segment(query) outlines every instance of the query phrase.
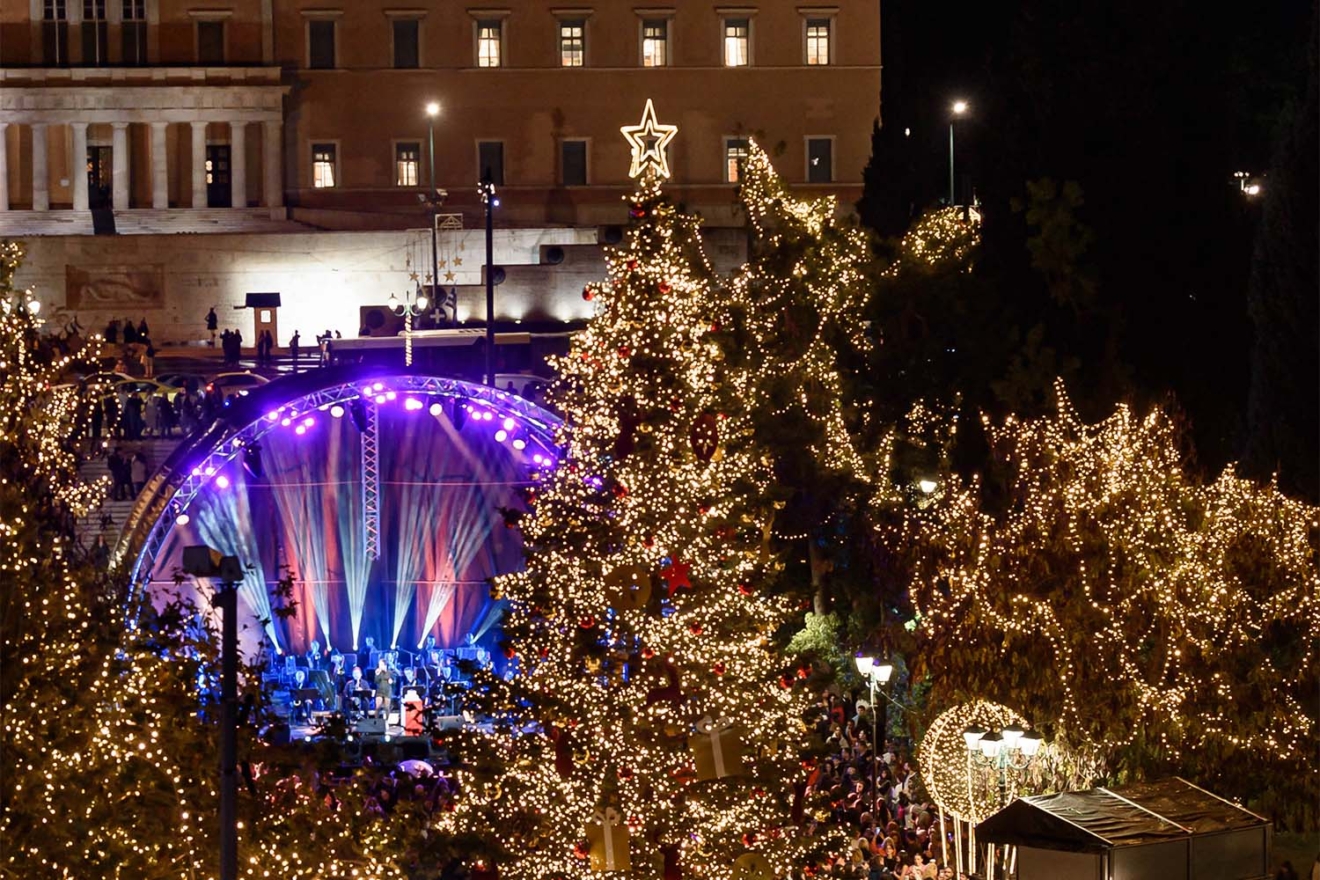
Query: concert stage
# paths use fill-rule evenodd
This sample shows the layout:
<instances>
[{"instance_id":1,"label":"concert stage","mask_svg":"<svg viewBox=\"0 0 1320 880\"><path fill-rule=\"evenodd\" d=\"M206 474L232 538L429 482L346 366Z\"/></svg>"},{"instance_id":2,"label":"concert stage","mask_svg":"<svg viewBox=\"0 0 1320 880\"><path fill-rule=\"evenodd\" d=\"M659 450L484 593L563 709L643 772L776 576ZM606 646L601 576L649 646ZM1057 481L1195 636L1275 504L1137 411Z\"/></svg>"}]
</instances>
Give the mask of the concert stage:
<instances>
[{"instance_id":1,"label":"concert stage","mask_svg":"<svg viewBox=\"0 0 1320 880\"><path fill-rule=\"evenodd\" d=\"M524 491L557 463L557 418L516 395L451 379L398 369L337 367L285 377L233 401L214 425L187 440L146 485L115 555L131 562L135 588L154 591L171 585L184 547L201 543L238 558L248 570L238 587L242 649L252 659L265 649L268 668L287 688L296 669L327 668L332 650L351 665L374 664L383 653L399 668L435 666L434 649L450 660L480 659L499 668L505 659L496 648L501 604L491 599L488 578L521 568L523 552L517 530L507 528L500 509L521 510ZM277 615L271 595L285 572L293 576L294 615ZM189 586L206 609L212 585L203 580ZM314 641L319 655L307 657Z\"/></svg>"}]
</instances>

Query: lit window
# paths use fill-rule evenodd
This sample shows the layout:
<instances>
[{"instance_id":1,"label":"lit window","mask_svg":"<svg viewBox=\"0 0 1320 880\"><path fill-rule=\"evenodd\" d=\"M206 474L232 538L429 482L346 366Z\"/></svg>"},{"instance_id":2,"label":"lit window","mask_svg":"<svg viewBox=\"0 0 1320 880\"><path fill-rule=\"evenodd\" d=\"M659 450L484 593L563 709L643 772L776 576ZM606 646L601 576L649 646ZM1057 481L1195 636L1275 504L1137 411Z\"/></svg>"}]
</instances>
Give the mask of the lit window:
<instances>
[{"instance_id":1,"label":"lit window","mask_svg":"<svg viewBox=\"0 0 1320 880\"><path fill-rule=\"evenodd\" d=\"M420 144L415 142L408 143L398 143L395 148L396 158L396 186L413 187L419 186Z\"/></svg>"},{"instance_id":2,"label":"lit window","mask_svg":"<svg viewBox=\"0 0 1320 880\"><path fill-rule=\"evenodd\" d=\"M750 65L750 19L724 19L724 64L729 67L746 66Z\"/></svg>"},{"instance_id":3,"label":"lit window","mask_svg":"<svg viewBox=\"0 0 1320 880\"><path fill-rule=\"evenodd\" d=\"M806 64L811 66L818 65L828 65L830 61L830 27L831 23L829 19L807 19L806 24Z\"/></svg>"},{"instance_id":4,"label":"lit window","mask_svg":"<svg viewBox=\"0 0 1320 880\"><path fill-rule=\"evenodd\" d=\"M642 67L655 67L666 66L668 62L667 40L668 24L667 20L647 20L642 22Z\"/></svg>"},{"instance_id":5,"label":"lit window","mask_svg":"<svg viewBox=\"0 0 1320 880\"><path fill-rule=\"evenodd\" d=\"M563 21L559 23L561 67L584 67L585 55L585 44L584 39L585 23L580 20Z\"/></svg>"},{"instance_id":6,"label":"lit window","mask_svg":"<svg viewBox=\"0 0 1320 880\"><path fill-rule=\"evenodd\" d=\"M725 138L725 169L727 182L738 182L742 165L748 156L748 140L744 138Z\"/></svg>"},{"instance_id":7,"label":"lit window","mask_svg":"<svg viewBox=\"0 0 1320 880\"><path fill-rule=\"evenodd\" d=\"M477 25L477 63L479 67L493 68L502 66L501 21L479 21Z\"/></svg>"},{"instance_id":8,"label":"lit window","mask_svg":"<svg viewBox=\"0 0 1320 880\"><path fill-rule=\"evenodd\" d=\"M209 185L214 182L213 177L214 165L212 159L208 158L205 162L206 182Z\"/></svg>"},{"instance_id":9,"label":"lit window","mask_svg":"<svg viewBox=\"0 0 1320 880\"><path fill-rule=\"evenodd\" d=\"M313 186L317 188L331 188L336 186L336 144L312 144Z\"/></svg>"}]
</instances>

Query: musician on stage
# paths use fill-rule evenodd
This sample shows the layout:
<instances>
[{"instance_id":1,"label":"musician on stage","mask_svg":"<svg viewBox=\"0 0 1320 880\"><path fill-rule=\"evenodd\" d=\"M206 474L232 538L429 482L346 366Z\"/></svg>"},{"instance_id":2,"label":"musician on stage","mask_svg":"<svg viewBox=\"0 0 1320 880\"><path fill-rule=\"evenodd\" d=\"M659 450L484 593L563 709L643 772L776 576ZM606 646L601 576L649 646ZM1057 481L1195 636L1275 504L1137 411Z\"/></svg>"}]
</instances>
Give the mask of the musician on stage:
<instances>
[{"instance_id":1,"label":"musician on stage","mask_svg":"<svg viewBox=\"0 0 1320 880\"><path fill-rule=\"evenodd\" d=\"M324 657L325 656L318 641L312 641L305 656L306 666L312 670L321 669Z\"/></svg>"},{"instance_id":2,"label":"musician on stage","mask_svg":"<svg viewBox=\"0 0 1320 880\"><path fill-rule=\"evenodd\" d=\"M299 692L308 688L306 681L306 672L299 668L294 674L294 678L291 686L292 696L292 720L296 722L301 721L310 722L312 704L310 700L302 699Z\"/></svg>"},{"instance_id":3,"label":"musician on stage","mask_svg":"<svg viewBox=\"0 0 1320 880\"><path fill-rule=\"evenodd\" d=\"M351 677L345 682L342 692L346 709L351 713L362 713L366 709L359 695L359 691L371 691L371 686L364 678L361 666L354 666Z\"/></svg>"},{"instance_id":4,"label":"musician on stage","mask_svg":"<svg viewBox=\"0 0 1320 880\"><path fill-rule=\"evenodd\" d=\"M364 645L358 659L363 660L367 669L374 669L383 652L376 647L373 636L366 636L364 640Z\"/></svg>"},{"instance_id":5,"label":"musician on stage","mask_svg":"<svg viewBox=\"0 0 1320 880\"><path fill-rule=\"evenodd\" d=\"M393 692L395 681L395 677L386 661L386 657L382 654L379 658L375 671L374 679L376 694L376 709L382 713L387 719L393 706Z\"/></svg>"},{"instance_id":6,"label":"musician on stage","mask_svg":"<svg viewBox=\"0 0 1320 880\"><path fill-rule=\"evenodd\" d=\"M423 683L418 680L416 667L408 666L403 669L403 678L400 684L400 692L403 693L410 689L415 690L420 694L425 690Z\"/></svg>"}]
</instances>

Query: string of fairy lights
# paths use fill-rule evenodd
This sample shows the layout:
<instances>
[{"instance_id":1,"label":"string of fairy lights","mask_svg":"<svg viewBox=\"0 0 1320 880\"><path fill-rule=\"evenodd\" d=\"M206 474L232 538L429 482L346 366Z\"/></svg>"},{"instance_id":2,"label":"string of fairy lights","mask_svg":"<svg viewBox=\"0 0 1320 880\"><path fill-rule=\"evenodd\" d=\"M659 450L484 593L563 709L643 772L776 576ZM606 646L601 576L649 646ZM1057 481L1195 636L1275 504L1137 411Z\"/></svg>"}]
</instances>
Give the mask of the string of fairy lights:
<instances>
[{"instance_id":1,"label":"string of fairy lights","mask_svg":"<svg viewBox=\"0 0 1320 880\"><path fill-rule=\"evenodd\" d=\"M1315 561L1317 509L1226 471L1204 485L1185 476L1175 422L1158 409L1142 417L1124 405L1108 418L1090 425L1076 411L1059 383L1057 415L985 424L992 451L1013 469L1009 511L998 516L983 508L986 486L949 476L941 505L906 521L907 537L930 550L910 585L921 633L927 640L976 644L988 636L1002 653L1044 639L1053 667L1059 717L1047 720L1077 745L1117 751L1138 741L1174 760L1186 752L1232 746L1278 762L1304 764L1314 752L1316 727L1303 702L1308 680L1313 682L1320 636L1320 580ZM1111 702L1098 709L1078 693L1082 682L1105 682ZM1112 715L1117 705L1131 709L1120 721ZM1284 644L1294 645L1295 656L1281 653Z\"/></svg>"},{"instance_id":2,"label":"string of fairy lights","mask_svg":"<svg viewBox=\"0 0 1320 880\"><path fill-rule=\"evenodd\" d=\"M498 834L504 847L499 873L509 878L549 878L654 865L713 880L741 877L755 853L782 876L821 862L842 842L834 833L806 833L810 817L795 785L805 785L806 674L776 654L769 634L798 613L789 601L765 590L778 565L765 550L771 465L751 441L749 379L728 366L715 337L721 319L713 269L701 247L697 219L677 211L662 197L660 168L642 166L630 206L633 222L623 242L607 255L608 280L583 290L596 315L555 366L559 375L548 396L565 416L560 465L542 476L521 525L528 550L526 571L500 578L497 590L512 603L504 625L517 676L476 689L493 731L469 731L467 749L493 767L514 766L515 773L463 774L464 796L440 827Z\"/></svg>"}]
</instances>

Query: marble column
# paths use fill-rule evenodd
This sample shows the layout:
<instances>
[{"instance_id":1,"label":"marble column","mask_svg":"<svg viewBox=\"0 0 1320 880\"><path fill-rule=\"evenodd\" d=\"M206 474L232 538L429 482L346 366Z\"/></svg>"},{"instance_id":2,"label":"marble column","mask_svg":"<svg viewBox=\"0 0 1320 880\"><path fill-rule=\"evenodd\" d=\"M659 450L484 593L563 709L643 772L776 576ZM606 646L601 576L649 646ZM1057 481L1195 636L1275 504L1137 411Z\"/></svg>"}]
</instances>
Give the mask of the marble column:
<instances>
[{"instance_id":1,"label":"marble column","mask_svg":"<svg viewBox=\"0 0 1320 880\"><path fill-rule=\"evenodd\" d=\"M168 192L167 122L151 122L152 201L152 209L165 209L169 207Z\"/></svg>"},{"instance_id":2,"label":"marble column","mask_svg":"<svg viewBox=\"0 0 1320 880\"><path fill-rule=\"evenodd\" d=\"M49 184L47 142L47 124L35 122L32 126L32 167L33 211L48 211L50 206L49 199Z\"/></svg>"},{"instance_id":3,"label":"marble column","mask_svg":"<svg viewBox=\"0 0 1320 880\"><path fill-rule=\"evenodd\" d=\"M87 211L89 207L88 186L88 174L87 123L74 122L70 124L72 132L72 151L70 159L70 175L72 179L72 208L76 211Z\"/></svg>"},{"instance_id":4,"label":"marble column","mask_svg":"<svg viewBox=\"0 0 1320 880\"><path fill-rule=\"evenodd\" d=\"M191 207L195 209L207 207L207 189L205 163L206 159L206 143L207 123L203 121L192 121L191 125L192 139L192 196Z\"/></svg>"},{"instance_id":5,"label":"marble column","mask_svg":"<svg viewBox=\"0 0 1320 880\"><path fill-rule=\"evenodd\" d=\"M230 149L231 205L235 208L247 208L246 160L246 122L230 122Z\"/></svg>"},{"instance_id":6,"label":"marble column","mask_svg":"<svg viewBox=\"0 0 1320 880\"><path fill-rule=\"evenodd\" d=\"M283 203L283 181L282 120L268 120L263 123L263 204L268 207L281 207Z\"/></svg>"},{"instance_id":7,"label":"marble column","mask_svg":"<svg viewBox=\"0 0 1320 880\"><path fill-rule=\"evenodd\" d=\"M112 126L112 207L117 210L129 209L129 169L128 122L114 122Z\"/></svg>"},{"instance_id":8,"label":"marble column","mask_svg":"<svg viewBox=\"0 0 1320 880\"><path fill-rule=\"evenodd\" d=\"M8 183L7 140L6 136L8 123L0 121L0 211L6 211L10 209Z\"/></svg>"}]
</instances>

